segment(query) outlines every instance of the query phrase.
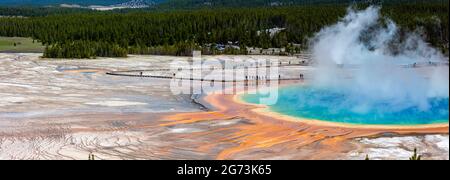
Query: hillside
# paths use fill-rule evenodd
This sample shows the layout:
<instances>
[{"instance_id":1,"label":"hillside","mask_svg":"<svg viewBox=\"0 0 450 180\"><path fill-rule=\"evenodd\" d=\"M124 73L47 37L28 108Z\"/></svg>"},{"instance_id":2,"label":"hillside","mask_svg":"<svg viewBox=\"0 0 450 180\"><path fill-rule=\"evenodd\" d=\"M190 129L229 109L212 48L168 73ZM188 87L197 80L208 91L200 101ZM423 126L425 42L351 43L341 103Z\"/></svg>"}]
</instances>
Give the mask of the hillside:
<instances>
[{"instance_id":1,"label":"hillside","mask_svg":"<svg viewBox=\"0 0 450 180\"><path fill-rule=\"evenodd\" d=\"M157 9L191 9L200 8L223 7L259 7L264 6L271 7L276 6L299 5L337 4L349 4L357 2L365 2L386 4L399 3L431 3L435 2L444 3L448 3L448 0L0 0L0 6L43 6L67 4L71 5L88 6L96 5L99 6L114 6L123 5L133 7L144 7L157 5Z\"/></svg>"},{"instance_id":2,"label":"hillside","mask_svg":"<svg viewBox=\"0 0 450 180\"><path fill-rule=\"evenodd\" d=\"M109 12L78 13L54 16L22 18L0 18L0 36L11 37L30 37L43 43L48 47L45 52L45 57L70 58L99 57L122 57L128 54L189 55L192 49L199 49L204 54L216 54L218 49L224 53L235 54L244 53L235 49L245 49L245 47L272 48L284 48L289 52L308 46L309 38L324 27L335 22L346 13L347 6L343 5L334 6L324 5L316 5L314 6L298 6L267 8L233 8L205 9L186 11L119 13ZM403 41L401 34L414 31L420 26L423 32L424 39L433 46L439 48L444 52L448 52L448 7L438 4L383 5L382 14L392 19L402 29L398 41ZM233 48L226 50L222 46L232 44ZM277 34L271 32L275 29L281 29Z\"/></svg>"},{"instance_id":3,"label":"hillside","mask_svg":"<svg viewBox=\"0 0 450 180\"><path fill-rule=\"evenodd\" d=\"M96 5L107 6L121 4L126 4L131 2L140 1L149 4L153 4L162 2L164 0L1 0L0 2L0 6L32 6L46 6L51 5L70 4L74 4L82 6L87 6Z\"/></svg>"},{"instance_id":4,"label":"hillside","mask_svg":"<svg viewBox=\"0 0 450 180\"><path fill-rule=\"evenodd\" d=\"M448 0L167 0L164 2L160 3L159 7L166 9L187 9L204 8L227 7L263 7L261 6L270 7L278 6L301 5L342 4L363 3L380 4L385 4L408 3L444 3L448 3Z\"/></svg>"}]
</instances>

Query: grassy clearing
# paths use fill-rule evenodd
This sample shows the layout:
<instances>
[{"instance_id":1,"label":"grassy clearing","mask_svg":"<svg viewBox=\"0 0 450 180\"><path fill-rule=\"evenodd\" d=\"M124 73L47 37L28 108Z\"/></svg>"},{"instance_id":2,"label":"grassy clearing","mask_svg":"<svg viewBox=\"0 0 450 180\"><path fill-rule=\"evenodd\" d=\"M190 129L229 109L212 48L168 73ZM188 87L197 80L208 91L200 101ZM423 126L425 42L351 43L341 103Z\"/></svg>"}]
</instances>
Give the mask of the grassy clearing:
<instances>
[{"instance_id":1,"label":"grassy clearing","mask_svg":"<svg viewBox=\"0 0 450 180\"><path fill-rule=\"evenodd\" d=\"M33 40L31 38L15 37L0 37L0 52L33 52L40 53L44 52L45 48L42 44L36 41L33 44Z\"/></svg>"}]
</instances>

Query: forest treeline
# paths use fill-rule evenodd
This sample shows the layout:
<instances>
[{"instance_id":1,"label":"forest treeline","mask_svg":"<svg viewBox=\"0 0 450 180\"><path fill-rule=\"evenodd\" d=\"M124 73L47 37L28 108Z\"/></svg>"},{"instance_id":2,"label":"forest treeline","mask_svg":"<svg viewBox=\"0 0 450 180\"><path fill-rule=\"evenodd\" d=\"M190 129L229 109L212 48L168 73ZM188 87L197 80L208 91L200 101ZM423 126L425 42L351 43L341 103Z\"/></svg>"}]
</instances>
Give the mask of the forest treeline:
<instances>
[{"instance_id":1,"label":"forest treeline","mask_svg":"<svg viewBox=\"0 0 450 180\"><path fill-rule=\"evenodd\" d=\"M145 2L151 2L148 8L135 8L115 9L108 12L117 13L144 12L159 12L179 10L215 9L220 8L242 8L263 7L296 6L338 5L345 6L356 4L389 5L396 5L413 4L417 5L430 4L448 4L450 0L243 0L161 0L142 0ZM97 5L116 4L124 2L127 2L127 0L72 0L56 0L52 1L46 0L26 0L28 5L18 5L15 0L8 0L11 2L0 2L0 16L9 16L30 17L54 15L84 13L103 13L103 12L90 9L87 5ZM57 5L57 2L65 2L65 4L74 4L83 6L84 8L65 7Z\"/></svg>"},{"instance_id":2,"label":"forest treeline","mask_svg":"<svg viewBox=\"0 0 450 180\"><path fill-rule=\"evenodd\" d=\"M299 48L307 48L309 38L323 27L334 23L346 13L347 5L315 5L313 6L296 6L269 8L233 8L203 9L187 11L149 12L139 12L117 13L113 12L91 13L71 13L60 15L53 15L22 18L12 17L6 17L0 18L0 36L17 37L32 37L47 46L44 57L70 58L91 58L99 56L120 57L131 54L190 55L193 49L202 50L204 54L246 54L245 47L276 48L286 48L289 53ZM402 28L402 32L414 31L419 28L423 30L424 38L430 43L448 53L448 5L428 3L430 4L385 5L381 8L384 15L391 18ZM223 50L219 50L220 45L232 44L234 48L227 47ZM274 28L279 28L276 33L270 32Z\"/></svg>"},{"instance_id":3,"label":"forest treeline","mask_svg":"<svg viewBox=\"0 0 450 180\"><path fill-rule=\"evenodd\" d=\"M20 7L4 7L0 6L0 16L13 17L36 17L40 16L59 15L71 14L82 13L95 13L95 11L93 10L82 8L74 8L52 7L32 7L28 6Z\"/></svg>"},{"instance_id":4,"label":"forest treeline","mask_svg":"<svg viewBox=\"0 0 450 180\"><path fill-rule=\"evenodd\" d=\"M406 4L404 3L413 4L424 4L435 3L448 4L448 0L162 0L164 1L153 8L158 9L191 9L206 8L229 7L253 7L272 6L270 7L279 6L287 6L310 5L346 5L358 3L366 3L382 5L387 5Z\"/></svg>"}]
</instances>

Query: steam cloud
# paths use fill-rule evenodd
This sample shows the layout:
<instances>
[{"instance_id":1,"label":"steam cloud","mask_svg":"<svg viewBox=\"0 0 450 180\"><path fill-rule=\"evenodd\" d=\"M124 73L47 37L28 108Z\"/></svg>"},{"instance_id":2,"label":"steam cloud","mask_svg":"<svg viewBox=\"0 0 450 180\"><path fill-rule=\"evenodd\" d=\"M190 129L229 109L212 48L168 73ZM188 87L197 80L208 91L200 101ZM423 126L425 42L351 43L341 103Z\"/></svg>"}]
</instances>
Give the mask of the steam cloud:
<instances>
[{"instance_id":1,"label":"steam cloud","mask_svg":"<svg viewBox=\"0 0 450 180\"><path fill-rule=\"evenodd\" d=\"M317 66L314 77L313 86L322 88L333 89L348 95L347 100L342 104L351 105L353 111L363 113L373 110L372 108L384 103L389 111L399 111L409 108L416 108L422 111L427 111L430 107L430 98L449 98L449 70L447 65L441 66L429 66L422 68L406 68L404 66L437 64L447 62L449 58L430 46L416 33L408 34L399 42L398 26L391 20L382 18L380 14L380 7L373 6L360 11L349 8L347 15L336 24L325 28L315 35L312 41L311 51Z\"/></svg>"}]
</instances>

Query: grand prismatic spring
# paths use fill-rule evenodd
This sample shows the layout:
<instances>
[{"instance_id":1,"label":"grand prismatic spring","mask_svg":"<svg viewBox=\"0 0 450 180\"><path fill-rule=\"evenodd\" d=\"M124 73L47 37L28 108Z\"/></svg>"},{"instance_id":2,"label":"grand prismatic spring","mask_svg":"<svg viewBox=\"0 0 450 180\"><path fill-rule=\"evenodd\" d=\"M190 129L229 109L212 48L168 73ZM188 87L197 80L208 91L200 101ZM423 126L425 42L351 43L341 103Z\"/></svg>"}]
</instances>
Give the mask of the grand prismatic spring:
<instances>
[{"instance_id":1,"label":"grand prismatic spring","mask_svg":"<svg viewBox=\"0 0 450 180\"><path fill-rule=\"evenodd\" d=\"M339 123L343 123L363 125L423 125L448 122L449 114L448 110L449 102L449 98L429 98L429 110L421 110L417 107L413 106L402 107L398 107L396 103L381 100L370 104L360 104L360 97L337 90L318 89L311 87L307 87L299 85L295 85L281 88L278 101L276 104L269 106L272 111L282 114L288 115L293 117L327 121ZM251 103L259 103L260 93L253 95L244 95L241 100Z\"/></svg>"},{"instance_id":2,"label":"grand prismatic spring","mask_svg":"<svg viewBox=\"0 0 450 180\"><path fill-rule=\"evenodd\" d=\"M247 44L248 55L210 54L193 50L193 56L149 55L129 54L125 57L98 57L90 59L73 59L69 57L42 57L43 53L28 53L23 50L12 51L0 49L0 159L47 159L108 160L113 159L206 160L362 160L368 157L374 160L408 160L416 151L425 160L449 159L448 121L449 117L449 80L448 57L443 50L433 48L418 30L405 31L402 21L395 21L380 13L391 8L371 6L365 9L342 7L332 23L319 26L306 39L311 43L294 53L281 54L282 47L265 49ZM140 25L140 12L125 21L109 22L109 12L91 14L96 23L85 23L91 18L60 18L61 27L80 21L81 33L102 34L104 29L95 29L105 21L106 29L127 29L134 33L131 39L123 32L120 39L146 41L136 30L149 35L145 27L153 27L147 24ZM15 49L46 49L29 37L15 43L4 43L3 47ZM167 20L168 27L173 27L171 19L180 17L194 25L204 21L219 22L200 12L202 21L182 15L169 16ZM238 22L254 23L251 18L243 19L234 12L226 10L218 10L217 17L230 16ZM36 17L38 24L52 24L56 17ZM30 21L36 18L0 17L0 21ZM268 27L267 32L282 33L291 27L288 23L287 29ZM292 12L303 12L293 7L291 11L273 8L284 16ZM90 53L88 46L102 45L103 39L81 46ZM157 28L161 22L153 25L156 35L166 28ZM0 37L0 42L9 42L18 38ZM424 8L412 15L425 11L434 16L436 12ZM104 35L106 39L119 35L114 31ZM73 40L68 27L68 37L68 46ZM45 26L42 32L58 29ZM28 30L14 27L0 30ZM316 16L327 15L326 8ZM255 36L264 29L255 28ZM256 13L269 14L257 8ZM287 35L289 44L295 40ZM278 12L271 19L278 20ZM248 10L242 10L244 18ZM184 25L178 32L184 33Z\"/></svg>"},{"instance_id":3,"label":"grand prismatic spring","mask_svg":"<svg viewBox=\"0 0 450 180\"><path fill-rule=\"evenodd\" d=\"M394 41L398 32L396 24L386 19L384 24L380 24L380 9L376 7L370 7L363 11L348 10L348 14L338 24L325 28L314 37L312 53L317 62L314 76L307 85L291 85L280 89L278 103L268 106L271 111L301 119L310 119L341 123L363 125L424 125L444 123L448 123L449 115L448 67L438 66L448 58L429 46L415 33L408 34L405 42L396 46L397 52L392 52L393 45L389 43ZM244 102L259 104L259 100L265 94L251 94L240 97ZM417 66L427 66L418 70ZM361 40L362 36L366 36L365 40Z\"/></svg>"}]
</instances>

